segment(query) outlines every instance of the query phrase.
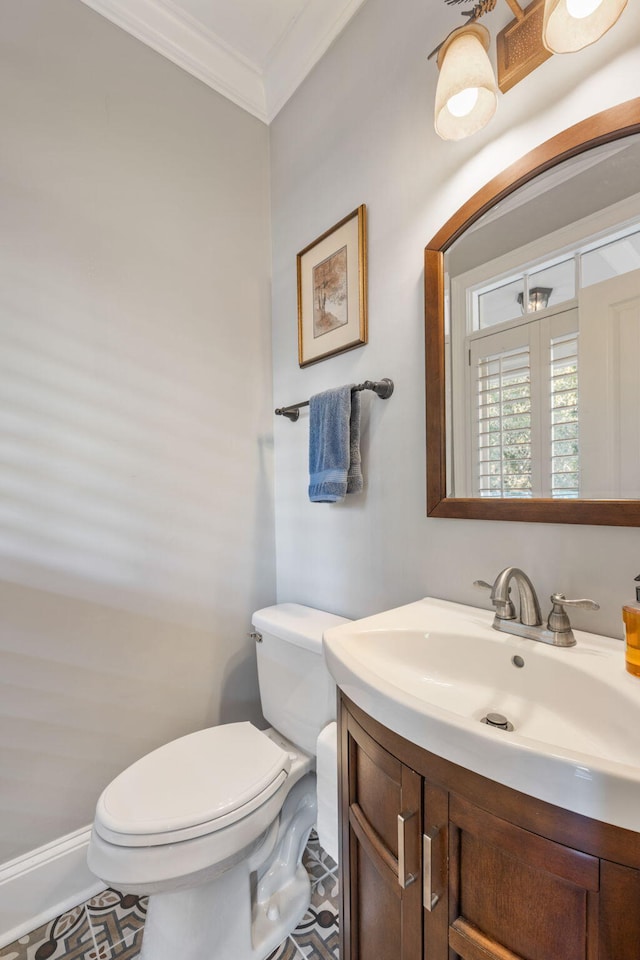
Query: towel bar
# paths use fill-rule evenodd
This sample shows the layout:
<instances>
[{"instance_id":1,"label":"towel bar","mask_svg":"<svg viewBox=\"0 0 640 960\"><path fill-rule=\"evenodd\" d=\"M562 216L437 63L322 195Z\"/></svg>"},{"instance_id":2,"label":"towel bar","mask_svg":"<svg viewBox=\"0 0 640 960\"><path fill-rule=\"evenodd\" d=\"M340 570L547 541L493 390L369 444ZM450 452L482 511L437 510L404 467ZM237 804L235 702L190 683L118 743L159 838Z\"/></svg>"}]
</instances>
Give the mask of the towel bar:
<instances>
[{"instance_id":1,"label":"towel bar","mask_svg":"<svg viewBox=\"0 0 640 960\"><path fill-rule=\"evenodd\" d=\"M392 380L388 378L384 378L379 381L374 381L368 380L353 387L351 391L356 392L366 390L370 390L374 392L382 399L388 399L393 394L394 388L394 384ZM284 416L293 422L298 421L300 408L309 406L309 400L275 409L275 414Z\"/></svg>"}]
</instances>

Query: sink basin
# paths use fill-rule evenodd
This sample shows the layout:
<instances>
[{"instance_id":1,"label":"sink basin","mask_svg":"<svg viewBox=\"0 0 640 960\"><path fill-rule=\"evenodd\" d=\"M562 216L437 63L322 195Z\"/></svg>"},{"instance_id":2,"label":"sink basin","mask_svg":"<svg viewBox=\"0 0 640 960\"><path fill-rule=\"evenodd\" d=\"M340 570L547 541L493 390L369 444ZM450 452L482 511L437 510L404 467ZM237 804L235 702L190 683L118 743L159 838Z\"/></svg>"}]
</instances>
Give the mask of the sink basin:
<instances>
[{"instance_id":1,"label":"sink basin","mask_svg":"<svg viewBox=\"0 0 640 960\"><path fill-rule=\"evenodd\" d=\"M577 646L558 648L492 630L493 612L429 598L330 630L324 636L325 655L333 677L346 695L369 715L407 739L433 753L522 792L596 819L640 832L640 680L625 672L623 642L574 630ZM514 729L495 728L481 721L490 713L502 714Z\"/></svg>"}]
</instances>

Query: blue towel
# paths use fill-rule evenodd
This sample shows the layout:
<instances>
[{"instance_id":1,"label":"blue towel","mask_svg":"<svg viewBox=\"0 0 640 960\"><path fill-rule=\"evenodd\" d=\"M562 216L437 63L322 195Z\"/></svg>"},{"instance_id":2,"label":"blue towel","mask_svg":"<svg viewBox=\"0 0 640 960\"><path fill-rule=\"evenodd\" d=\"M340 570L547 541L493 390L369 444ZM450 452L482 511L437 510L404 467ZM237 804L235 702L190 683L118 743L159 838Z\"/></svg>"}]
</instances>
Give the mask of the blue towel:
<instances>
[{"instance_id":1,"label":"blue towel","mask_svg":"<svg viewBox=\"0 0 640 960\"><path fill-rule=\"evenodd\" d=\"M346 385L310 397L309 477L309 499L313 502L334 502L342 500L346 494L361 492L363 485L360 456L360 397L358 392L352 393L352 385Z\"/></svg>"}]
</instances>

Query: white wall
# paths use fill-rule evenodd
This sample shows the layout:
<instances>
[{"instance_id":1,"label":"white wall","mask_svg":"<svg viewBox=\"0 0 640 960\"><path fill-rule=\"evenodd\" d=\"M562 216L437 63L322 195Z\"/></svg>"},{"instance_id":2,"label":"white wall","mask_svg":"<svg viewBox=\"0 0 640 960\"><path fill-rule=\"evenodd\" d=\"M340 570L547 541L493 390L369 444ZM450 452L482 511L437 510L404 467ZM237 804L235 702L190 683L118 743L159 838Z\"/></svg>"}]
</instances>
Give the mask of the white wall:
<instances>
[{"instance_id":1,"label":"white wall","mask_svg":"<svg viewBox=\"0 0 640 960\"><path fill-rule=\"evenodd\" d=\"M220 719L259 718L254 648L247 638L252 610L275 599L272 474L268 133L266 127L75 0L5 0L0 6L0 792L0 863L90 823L99 790L126 764L166 740Z\"/></svg>"},{"instance_id":2,"label":"white wall","mask_svg":"<svg viewBox=\"0 0 640 960\"><path fill-rule=\"evenodd\" d=\"M365 494L336 505L310 504L306 498L308 417L276 423L276 510L278 599L305 602L348 616L361 616L428 595L488 606L488 598L471 585L476 578L491 580L505 565L520 565L530 574L543 601L555 589L574 597L593 597L603 605L598 615L576 610L573 623L585 629L622 636L620 605L633 596L633 577L640 572L640 531L634 529L429 519L425 515L423 248L448 217L485 182L524 153L571 124L640 93L640 4L629 4L618 26L596 45L572 56L554 57L500 99L497 116L483 132L459 144L440 142L433 130L433 102L438 69L426 56L460 20L456 8L423 0L369 0L271 126L273 253L274 399L279 406L341 383L390 376L397 390L388 402L365 393ZM370 344L300 371L296 355L296 253L361 202L368 204L369 302ZM505 3L484 20L494 34L512 16Z\"/></svg>"}]
</instances>

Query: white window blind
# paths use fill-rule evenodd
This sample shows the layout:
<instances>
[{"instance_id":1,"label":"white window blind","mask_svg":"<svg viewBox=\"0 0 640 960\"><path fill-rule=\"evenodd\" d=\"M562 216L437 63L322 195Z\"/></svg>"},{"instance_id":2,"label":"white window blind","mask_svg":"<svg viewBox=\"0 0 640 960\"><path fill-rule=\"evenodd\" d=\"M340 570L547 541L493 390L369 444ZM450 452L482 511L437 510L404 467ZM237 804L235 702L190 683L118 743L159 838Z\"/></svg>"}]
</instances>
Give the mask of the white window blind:
<instances>
[{"instance_id":1,"label":"white window blind","mask_svg":"<svg viewBox=\"0 0 640 960\"><path fill-rule=\"evenodd\" d=\"M578 335L575 333L551 339L550 346L551 449L551 497L556 498L578 498L580 488L578 400Z\"/></svg>"},{"instance_id":2,"label":"white window blind","mask_svg":"<svg viewBox=\"0 0 640 960\"><path fill-rule=\"evenodd\" d=\"M529 345L479 358L477 366L477 483L479 495L483 497L532 497L531 456L532 451L531 420L531 366Z\"/></svg>"}]
</instances>

